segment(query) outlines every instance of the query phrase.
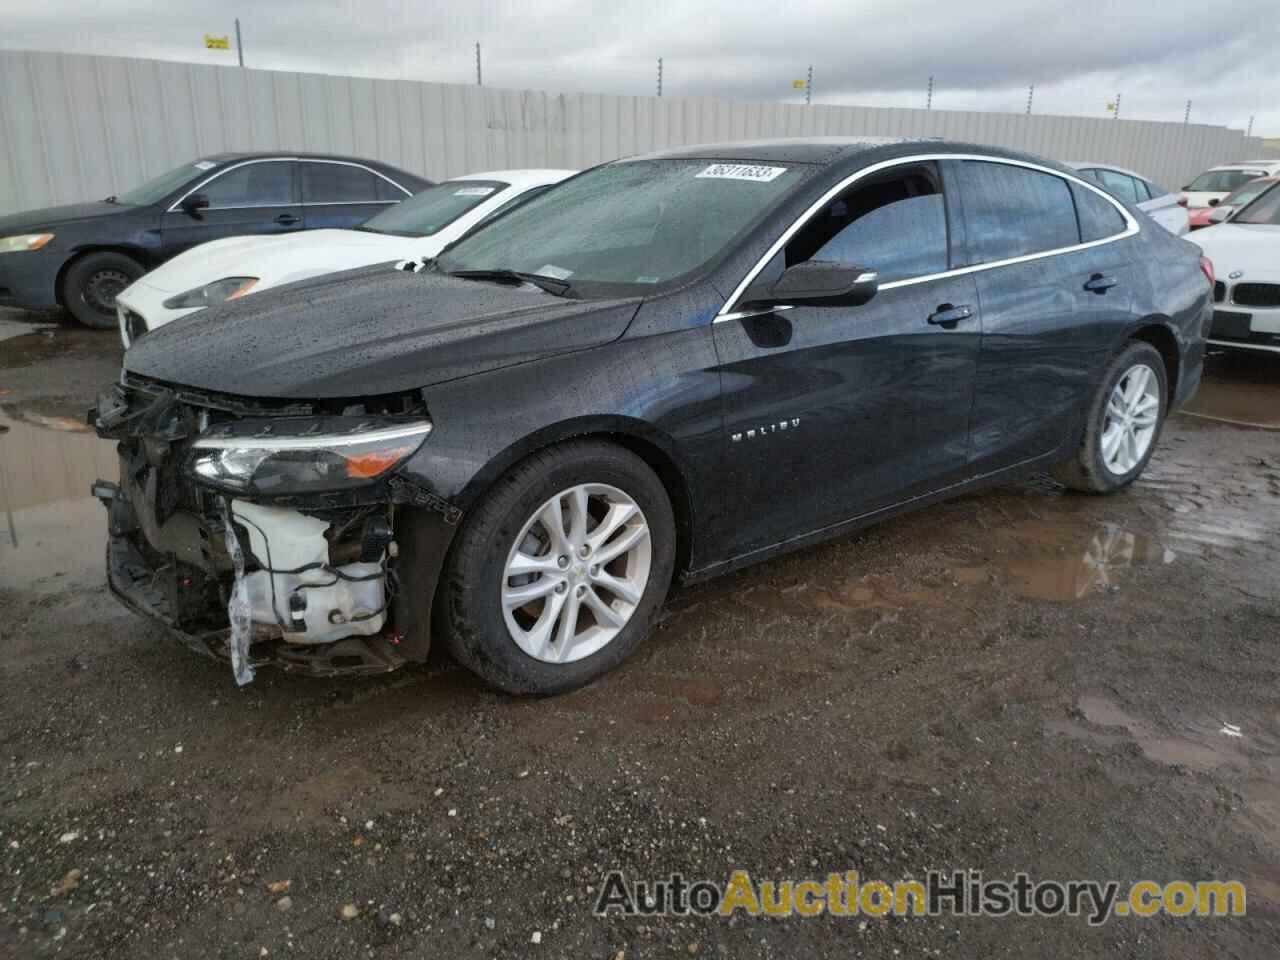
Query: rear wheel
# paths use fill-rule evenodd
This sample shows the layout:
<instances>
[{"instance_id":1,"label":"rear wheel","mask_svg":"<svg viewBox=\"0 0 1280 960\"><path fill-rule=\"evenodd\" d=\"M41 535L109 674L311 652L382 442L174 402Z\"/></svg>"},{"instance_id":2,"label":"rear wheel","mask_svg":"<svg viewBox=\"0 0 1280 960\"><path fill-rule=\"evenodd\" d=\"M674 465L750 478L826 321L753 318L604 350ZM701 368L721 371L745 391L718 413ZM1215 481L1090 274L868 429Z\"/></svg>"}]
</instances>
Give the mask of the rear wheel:
<instances>
[{"instance_id":1,"label":"rear wheel","mask_svg":"<svg viewBox=\"0 0 1280 960\"><path fill-rule=\"evenodd\" d=\"M661 481L642 460L630 452L605 442L584 441L565 444L529 458L503 477L468 518L447 563L442 590L442 618L449 646L456 659L494 686L513 693L553 694L579 687L622 662L647 633L669 587L675 556L675 528L671 505Z\"/></svg>"},{"instance_id":2,"label":"rear wheel","mask_svg":"<svg viewBox=\"0 0 1280 960\"><path fill-rule=\"evenodd\" d=\"M63 303L76 319L87 326L98 329L114 328L117 324L115 297L146 272L139 263L126 255L110 251L100 251L87 254L74 261L66 272L63 283Z\"/></svg>"},{"instance_id":3,"label":"rear wheel","mask_svg":"<svg viewBox=\"0 0 1280 960\"><path fill-rule=\"evenodd\" d=\"M1075 455L1055 468L1055 477L1071 489L1095 493L1110 493L1128 486L1141 474L1151 457L1164 422L1167 391L1165 365L1160 353L1148 343L1136 341L1129 344L1111 363L1090 405L1083 440Z\"/></svg>"}]
</instances>

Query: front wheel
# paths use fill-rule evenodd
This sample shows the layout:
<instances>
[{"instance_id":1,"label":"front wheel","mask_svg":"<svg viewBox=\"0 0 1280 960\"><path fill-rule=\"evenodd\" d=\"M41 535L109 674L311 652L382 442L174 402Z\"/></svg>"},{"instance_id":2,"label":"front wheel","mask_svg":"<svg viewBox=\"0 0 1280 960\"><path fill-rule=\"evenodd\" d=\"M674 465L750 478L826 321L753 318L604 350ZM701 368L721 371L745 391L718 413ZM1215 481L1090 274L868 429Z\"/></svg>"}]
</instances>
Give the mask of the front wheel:
<instances>
[{"instance_id":1,"label":"front wheel","mask_svg":"<svg viewBox=\"0 0 1280 960\"><path fill-rule=\"evenodd\" d=\"M1148 343L1137 341L1131 343L1112 361L1090 405L1081 446L1072 457L1055 468L1055 478L1071 489L1094 493L1111 493L1129 485L1141 474L1153 454L1165 418L1167 389L1164 361L1159 352Z\"/></svg>"},{"instance_id":2,"label":"front wheel","mask_svg":"<svg viewBox=\"0 0 1280 960\"><path fill-rule=\"evenodd\" d=\"M87 254L74 261L67 270L63 283L63 299L66 307L76 319L87 326L98 329L113 329L117 324L115 297L145 273L145 269L138 262L123 254L112 251L99 251Z\"/></svg>"},{"instance_id":3,"label":"front wheel","mask_svg":"<svg viewBox=\"0 0 1280 960\"><path fill-rule=\"evenodd\" d=\"M643 460L628 451L605 442L579 440L531 456L506 474L467 519L449 558L442 587L442 622L453 657L491 684L510 693L551 694L578 688L622 662L648 632L669 588L675 557L675 524L671 505L663 484Z\"/></svg>"}]
</instances>

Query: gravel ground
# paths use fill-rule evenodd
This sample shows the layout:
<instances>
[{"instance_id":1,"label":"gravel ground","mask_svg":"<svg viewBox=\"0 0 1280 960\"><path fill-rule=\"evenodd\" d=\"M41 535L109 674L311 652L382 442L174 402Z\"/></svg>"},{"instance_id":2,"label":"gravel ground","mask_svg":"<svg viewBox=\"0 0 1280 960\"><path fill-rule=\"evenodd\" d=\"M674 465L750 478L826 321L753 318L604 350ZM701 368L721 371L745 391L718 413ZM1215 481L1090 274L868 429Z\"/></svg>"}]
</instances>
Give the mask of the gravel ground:
<instances>
[{"instance_id":1,"label":"gravel ground","mask_svg":"<svg viewBox=\"0 0 1280 960\"><path fill-rule=\"evenodd\" d=\"M957 500L672 596L659 631L626 666L580 693L541 701L498 696L449 664L362 681L311 681L263 671L249 688L236 689L228 668L189 655L109 598L100 569L104 516L83 492L111 452L75 426L120 361L115 336L58 326L27 332L0 316L0 507L12 511L11 532L0 528L0 743L0 956L247 958L534 956L636 960L651 957L1275 957L1280 949L1280 433L1221 421L1274 422L1280 409L1280 361L1214 361L1197 416L1173 418L1147 476L1126 494L1104 499L1066 495L1049 482L1031 482ZM938 868L1046 878L1242 879L1249 886L1249 915L1236 919L1116 919L1096 929L1077 919L595 918L590 907L608 870L656 880L674 871L723 882L735 868L773 880L848 871L891 881Z\"/></svg>"}]
</instances>

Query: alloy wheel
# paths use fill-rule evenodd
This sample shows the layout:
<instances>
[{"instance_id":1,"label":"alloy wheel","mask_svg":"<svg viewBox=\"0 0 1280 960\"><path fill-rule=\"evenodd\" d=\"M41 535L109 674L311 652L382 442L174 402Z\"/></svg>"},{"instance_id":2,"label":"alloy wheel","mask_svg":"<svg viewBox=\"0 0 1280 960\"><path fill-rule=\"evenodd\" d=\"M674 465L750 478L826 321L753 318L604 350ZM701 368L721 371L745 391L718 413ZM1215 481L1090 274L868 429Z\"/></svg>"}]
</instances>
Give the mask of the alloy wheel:
<instances>
[{"instance_id":1,"label":"alloy wheel","mask_svg":"<svg viewBox=\"0 0 1280 960\"><path fill-rule=\"evenodd\" d=\"M625 627L640 602L648 582L652 560L649 524L636 501L623 491L607 484L585 483L561 491L541 505L525 523L509 553L502 575L501 596L504 620L512 640L527 655L543 662L566 663L580 660L601 650Z\"/></svg>"},{"instance_id":2,"label":"alloy wheel","mask_svg":"<svg viewBox=\"0 0 1280 960\"><path fill-rule=\"evenodd\" d=\"M1143 460L1154 441L1161 408L1160 381L1154 370L1144 363L1134 365L1119 378L1107 402L1100 444L1102 459L1108 471L1117 476L1127 475Z\"/></svg>"}]
</instances>

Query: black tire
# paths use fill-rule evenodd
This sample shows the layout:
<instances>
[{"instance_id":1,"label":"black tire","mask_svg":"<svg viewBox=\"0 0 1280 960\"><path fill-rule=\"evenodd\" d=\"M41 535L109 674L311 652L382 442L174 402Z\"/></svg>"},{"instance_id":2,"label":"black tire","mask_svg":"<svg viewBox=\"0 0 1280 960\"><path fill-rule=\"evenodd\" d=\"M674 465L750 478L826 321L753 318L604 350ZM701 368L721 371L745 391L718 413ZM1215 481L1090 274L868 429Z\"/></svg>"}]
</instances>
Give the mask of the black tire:
<instances>
[{"instance_id":1,"label":"black tire","mask_svg":"<svg viewBox=\"0 0 1280 960\"><path fill-rule=\"evenodd\" d=\"M64 275L62 292L64 305L81 324L96 329L112 329L118 325L114 304L115 295L146 273L144 267L129 256L111 251L100 251L86 254L73 262Z\"/></svg>"},{"instance_id":2,"label":"black tire","mask_svg":"<svg viewBox=\"0 0 1280 960\"><path fill-rule=\"evenodd\" d=\"M530 456L506 473L467 517L447 559L438 599L439 623L448 646L455 659L494 687L515 694L550 695L578 688L620 664L647 635L669 589L675 558L675 523L671 504L662 482L641 458L620 447L603 441L582 440L565 443ZM565 663L549 663L526 654L510 635L500 603L506 560L518 534L538 509L560 492L582 483L607 484L625 493L640 507L649 528L651 553L648 581L628 621L605 646L584 658Z\"/></svg>"},{"instance_id":3,"label":"black tire","mask_svg":"<svg viewBox=\"0 0 1280 960\"><path fill-rule=\"evenodd\" d=\"M1113 493L1128 486L1141 475L1156 448L1164 425L1168 402L1167 374L1163 358L1153 346L1143 341L1132 341L1111 362L1088 407L1082 442L1072 457L1055 466L1052 472L1055 478L1070 489L1086 493L1103 494ZM1156 414L1155 432L1145 453L1128 472L1121 474L1112 471L1105 463L1101 445L1102 436L1107 420L1106 405L1118 383L1137 364L1143 364L1153 371L1158 381L1160 402Z\"/></svg>"}]
</instances>

